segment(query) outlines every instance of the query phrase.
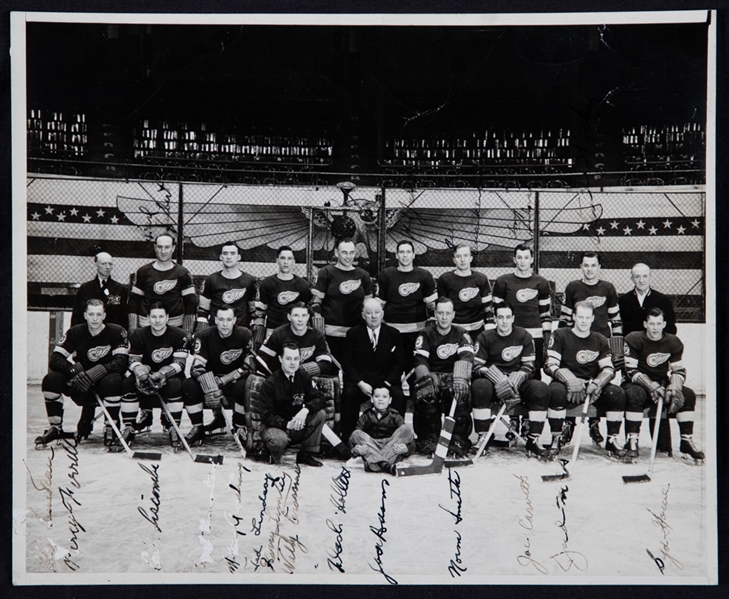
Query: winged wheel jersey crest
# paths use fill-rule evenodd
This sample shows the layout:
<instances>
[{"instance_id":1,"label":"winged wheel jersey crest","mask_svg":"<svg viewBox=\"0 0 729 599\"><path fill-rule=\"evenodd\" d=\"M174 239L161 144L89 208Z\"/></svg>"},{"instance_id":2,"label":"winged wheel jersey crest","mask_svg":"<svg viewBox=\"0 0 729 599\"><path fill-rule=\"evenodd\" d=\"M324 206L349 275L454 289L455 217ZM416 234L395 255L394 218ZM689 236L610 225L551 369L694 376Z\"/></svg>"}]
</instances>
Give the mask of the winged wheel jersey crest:
<instances>
[{"instance_id":1,"label":"winged wheel jersey crest","mask_svg":"<svg viewBox=\"0 0 729 599\"><path fill-rule=\"evenodd\" d=\"M450 344L444 344L439 346L436 352L439 358L444 360L448 358L456 353L458 349L458 344L454 343Z\"/></svg>"},{"instance_id":2,"label":"winged wheel jersey crest","mask_svg":"<svg viewBox=\"0 0 729 599\"><path fill-rule=\"evenodd\" d=\"M286 305L296 300L300 296L299 292L293 291L284 291L279 293L277 297L278 301L280 305Z\"/></svg>"},{"instance_id":3,"label":"winged wheel jersey crest","mask_svg":"<svg viewBox=\"0 0 729 599\"><path fill-rule=\"evenodd\" d=\"M153 287L154 292L159 295L163 295L169 291L174 288L177 283L177 279L172 279L170 280L162 280L157 282Z\"/></svg>"},{"instance_id":4,"label":"winged wheel jersey crest","mask_svg":"<svg viewBox=\"0 0 729 599\"><path fill-rule=\"evenodd\" d=\"M399 294L403 297L406 297L416 292L420 287L420 282L411 282L409 283L405 283L399 286L398 289Z\"/></svg>"},{"instance_id":5,"label":"winged wheel jersey crest","mask_svg":"<svg viewBox=\"0 0 729 599\"><path fill-rule=\"evenodd\" d=\"M670 357L670 353L652 353L647 357L646 362L649 366L653 368L658 366L666 362Z\"/></svg>"},{"instance_id":6,"label":"winged wheel jersey crest","mask_svg":"<svg viewBox=\"0 0 729 599\"><path fill-rule=\"evenodd\" d=\"M245 288L241 289L232 289L227 291L222 295L222 299L226 304L230 304L234 303L244 297L246 290Z\"/></svg>"},{"instance_id":7,"label":"winged wheel jersey crest","mask_svg":"<svg viewBox=\"0 0 729 599\"><path fill-rule=\"evenodd\" d=\"M518 291L516 295L517 300L522 303L526 302L535 298L538 294L538 290L536 289L525 288Z\"/></svg>"},{"instance_id":8,"label":"winged wheel jersey crest","mask_svg":"<svg viewBox=\"0 0 729 599\"><path fill-rule=\"evenodd\" d=\"M105 346L99 346L88 349L87 356L90 361L95 362L99 360L105 356L112 350L110 344Z\"/></svg>"},{"instance_id":9,"label":"winged wheel jersey crest","mask_svg":"<svg viewBox=\"0 0 729 599\"><path fill-rule=\"evenodd\" d=\"M582 350L576 353L576 359L579 364L587 364L596 360L600 352L588 350Z\"/></svg>"},{"instance_id":10,"label":"winged wheel jersey crest","mask_svg":"<svg viewBox=\"0 0 729 599\"><path fill-rule=\"evenodd\" d=\"M231 349L220 354L220 360L222 364L226 365L230 364L242 355L243 351L242 349Z\"/></svg>"},{"instance_id":11,"label":"winged wheel jersey crest","mask_svg":"<svg viewBox=\"0 0 729 599\"><path fill-rule=\"evenodd\" d=\"M521 354L524 347L520 345L518 346L513 346L507 347L502 350L501 356L504 362L509 362Z\"/></svg>"},{"instance_id":12,"label":"winged wheel jersey crest","mask_svg":"<svg viewBox=\"0 0 729 599\"><path fill-rule=\"evenodd\" d=\"M165 348L160 348L153 351L151 355L151 359L156 363L160 363L167 359L168 357L172 355L173 351L172 347Z\"/></svg>"}]
</instances>

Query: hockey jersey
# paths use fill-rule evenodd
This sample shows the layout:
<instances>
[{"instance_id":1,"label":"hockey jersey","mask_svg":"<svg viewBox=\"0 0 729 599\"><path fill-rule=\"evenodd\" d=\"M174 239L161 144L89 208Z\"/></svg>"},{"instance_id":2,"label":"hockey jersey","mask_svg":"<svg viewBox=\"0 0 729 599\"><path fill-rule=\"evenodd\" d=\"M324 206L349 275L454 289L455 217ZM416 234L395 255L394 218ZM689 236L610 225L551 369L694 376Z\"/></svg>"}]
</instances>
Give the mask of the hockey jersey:
<instances>
[{"instance_id":1,"label":"hockey jersey","mask_svg":"<svg viewBox=\"0 0 729 599\"><path fill-rule=\"evenodd\" d=\"M282 351L282 347L285 343L294 342L300 349L302 364L311 361L318 362L323 374L332 374L334 370L330 353L324 335L319 331L308 328L303 336L299 336L294 333L290 325L286 324L276 328L260 348L259 355L260 359L264 361L268 367L270 372L274 372L280 368L278 357Z\"/></svg>"},{"instance_id":2,"label":"hockey jersey","mask_svg":"<svg viewBox=\"0 0 729 599\"><path fill-rule=\"evenodd\" d=\"M554 372L560 368L567 368L576 376L587 381L596 377L602 370L607 368L614 370L608 341L606 337L601 334L591 331L588 337L584 338L577 336L572 329L558 329L551 334L548 347L548 358L545 369L549 376L554 377Z\"/></svg>"},{"instance_id":3,"label":"hockey jersey","mask_svg":"<svg viewBox=\"0 0 729 599\"><path fill-rule=\"evenodd\" d=\"M455 308L454 324L468 331L478 330L485 324L486 328L494 328L491 287L487 277L480 272L472 271L470 275L464 277L458 275L454 272L447 272L441 275L437 282L438 296L443 296L452 300Z\"/></svg>"},{"instance_id":4,"label":"hockey jersey","mask_svg":"<svg viewBox=\"0 0 729 599\"><path fill-rule=\"evenodd\" d=\"M416 267L410 271L404 272L395 267L390 267L382 271L378 278L378 297L386 303L384 310L384 321L398 330L402 333L410 333L419 331L424 328L427 317L426 303L434 302L437 298L435 282L432 276L427 270Z\"/></svg>"},{"instance_id":5,"label":"hockey jersey","mask_svg":"<svg viewBox=\"0 0 729 599\"><path fill-rule=\"evenodd\" d=\"M514 325L525 328L533 338L542 338L545 322L551 331L551 321L552 321L550 312L551 300L549 283L544 277L533 274L526 278L510 273L498 277L493 288L493 302L494 312L500 304L507 302L513 307L514 315Z\"/></svg>"},{"instance_id":6,"label":"hockey jersey","mask_svg":"<svg viewBox=\"0 0 729 599\"><path fill-rule=\"evenodd\" d=\"M580 301L588 301L594 306L594 319L591 330L607 337L611 337L611 328L608 323L612 323L612 335L618 335L622 334L617 290L612 283L600 280L594 285L587 285L581 280L570 281L565 290L563 304L561 308L560 327L570 327L573 323L572 317L575 304Z\"/></svg>"},{"instance_id":7,"label":"hockey jersey","mask_svg":"<svg viewBox=\"0 0 729 599\"><path fill-rule=\"evenodd\" d=\"M648 338L646 332L632 332L624 338L625 365L629 380L638 372L646 374L655 382L666 382L669 377L669 371L686 377L686 371L682 361L684 346L680 339L674 335L665 333L660 339L655 341Z\"/></svg>"},{"instance_id":8,"label":"hockey jersey","mask_svg":"<svg viewBox=\"0 0 729 599\"><path fill-rule=\"evenodd\" d=\"M252 346L251 342L252 334L250 330L244 327L235 326L229 337L222 338L219 333L217 327L211 327L202 331L196 335L192 368L194 372L210 371L219 376L243 367L245 359L251 351Z\"/></svg>"},{"instance_id":9,"label":"hockey jersey","mask_svg":"<svg viewBox=\"0 0 729 599\"><path fill-rule=\"evenodd\" d=\"M519 370L526 372L530 375L534 372L535 356L535 351L533 338L525 328L513 326L510 334L505 336L500 335L496 330L483 331L478 337L474 347L475 354L474 361L474 368L489 367L493 365L497 366L502 372L507 374Z\"/></svg>"},{"instance_id":10,"label":"hockey jersey","mask_svg":"<svg viewBox=\"0 0 729 599\"><path fill-rule=\"evenodd\" d=\"M73 362L79 362L85 371L99 364L106 366L109 372L123 373L127 369L129 344L126 330L117 325L107 324L96 336L92 336L86 324L72 327L59 339L53 353L62 356L64 360L52 360L52 369L62 371L70 375ZM54 363L59 368L53 368Z\"/></svg>"},{"instance_id":11,"label":"hockey jersey","mask_svg":"<svg viewBox=\"0 0 729 599\"><path fill-rule=\"evenodd\" d=\"M361 321L362 304L366 296L372 295L372 282L369 274L363 269L356 267L351 270L344 270L334 265L328 265L319 270L316 283L312 290L313 296L322 300L321 307L321 313L325 321L325 334L336 337L345 337L348 329Z\"/></svg>"},{"instance_id":12,"label":"hockey jersey","mask_svg":"<svg viewBox=\"0 0 729 599\"><path fill-rule=\"evenodd\" d=\"M216 310L223 306L233 308L238 326L248 326L250 322L250 306L255 302L256 294L256 279L252 275L242 272L237 278L225 278L220 271L207 276L201 285L198 312L198 320L206 320L210 325L214 325L214 318Z\"/></svg>"},{"instance_id":13,"label":"hockey jersey","mask_svg":"<svg viewBox=\"0 0 729 599\"><path fill-rule=\"evenodd\" d=\"M266 317L266 329L274 329L288 322L286 317L291 303L300 301L308 304L311 298L311 285L304 279L295 275L289 280L282 280L276 275L272 275L263 280L260 285L256 305L256 310Z\"/></svg>"},{"instance_id":14,"label":"hockey jersey","mask_svg":"<svg viewBox=\"0 0 729 599\"><path fill-rule=\"evenodd\" d=\"M428 367L431 372L440 373L452 373L454 364L458 360L463 360L473 363L474 355L472 340L466 331L457 326L452 326L450 331L443 336L436 327L424 329L416 339L414 354L414 366L423 365Z\"/></svg>"},{"instance_id":15,"label":"hockey jersey","mask_svg":"<svg viewBox=\"0 0 729 599\"><path fill-rule=\"evenodd\" d=\"M134 285L131 290L129 302L129 313L140 315L139 326L148 326L149 305L160 300L166 307L170 318L169 325L174 326L182 326L184 314L195 314L197 303L194 285L189 270L175 263L170 270L160 271L154 268L153 263L142 266L137 272Z\"/></svg>"},{"instance_id":16,"label":"hockey jersey","mask_svg":"<svg viewBox=\"0 0 729 599\"><path fill-rule=\"evenodd\" d=\"M150 367L152 371L157 371L161 368L175 363L181 366L180 372L184 371L186 361L188 354L188 338L184 331L175 327L168 326L163 334L159 336L154 335L150 327L142 327L134 330L129 336L130 349L129 349L130 371L135 363L140 363Z\"/></svg>"}]
</instances>

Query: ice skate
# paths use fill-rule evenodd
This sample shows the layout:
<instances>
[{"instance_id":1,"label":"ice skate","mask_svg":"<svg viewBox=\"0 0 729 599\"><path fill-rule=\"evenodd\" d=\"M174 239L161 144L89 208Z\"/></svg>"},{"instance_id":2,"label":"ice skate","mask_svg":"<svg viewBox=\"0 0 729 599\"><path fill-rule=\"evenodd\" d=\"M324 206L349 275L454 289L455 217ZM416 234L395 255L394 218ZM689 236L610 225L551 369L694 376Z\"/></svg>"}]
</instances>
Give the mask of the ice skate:
<instances>
[{"instance_id":1,"label":"ice skate","mask_svg":"<svg viewBox=\"0 0 729 599\"><path fill-rule=\"evenodd\" d=\"M705 453L697 449L694 444L692 438L682 438L680 444L680 448L679 448L683 455L684 459L693 459L696 464L704 463L703 462L705 458Z\"/></svg>"}]
</instances>

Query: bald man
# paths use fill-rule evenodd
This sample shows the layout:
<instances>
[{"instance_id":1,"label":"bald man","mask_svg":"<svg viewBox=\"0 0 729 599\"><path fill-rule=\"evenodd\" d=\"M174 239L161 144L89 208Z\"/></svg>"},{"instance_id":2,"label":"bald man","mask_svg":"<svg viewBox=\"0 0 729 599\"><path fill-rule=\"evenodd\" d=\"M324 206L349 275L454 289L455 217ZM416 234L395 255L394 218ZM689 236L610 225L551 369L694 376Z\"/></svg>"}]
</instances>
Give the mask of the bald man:
<instances>
[{"instance_id":1,"label":"bald man","mask_svg":"<svg viewBox=\"0 0 729 599\"><path fill-rule=\"evenodd\" d=\"M81 284L74 299L71 326L85 324L84 314L87 302L91 299L98 299L105 305L106 315L105 323L118 325L127 328L127 306L129 290L127 286L112 279L111 274L113 263L112 256L106 252L100 252L93 257L97 273L93 280Z\"/></svg>"},{"instance_id":2,"label":"bald man","mask_svg":"<svg viewBox=\"0 0 729 599\"><path fill-rule=\"evenodd\" d=\"M401 382L405 364L405 359L401 335L397 329L383 323L384 313L382 303L378 298L369 298L364 300L362 308L362 323L352 327L347 331L342 364L344 375L344 387L341 416L341 436L345 443L355 428L358 418L361 404L371 399L374 388L383 385L389 389L393 401L392 407L404 415L405 405Z\"/></svg>"},{"instance_id":3,"label":"bald man","mask_svg":"<svg viewBox=\"0 0 729 599\"><path fill-rule=\"evenodd\" d=\"M645 332L644 323L647 319L647 312L652 308L659 308L665 316L666 327L664 332L675 335L677 331L675 313L670 299L665 295L651 288L651 270L649 266L643 263L636 263L631 270L631 279L634 285L634 289L622 295L619 299L619 306L623 324L623 331L624 335L634 332Z\"/></svg>"}]
</instances>

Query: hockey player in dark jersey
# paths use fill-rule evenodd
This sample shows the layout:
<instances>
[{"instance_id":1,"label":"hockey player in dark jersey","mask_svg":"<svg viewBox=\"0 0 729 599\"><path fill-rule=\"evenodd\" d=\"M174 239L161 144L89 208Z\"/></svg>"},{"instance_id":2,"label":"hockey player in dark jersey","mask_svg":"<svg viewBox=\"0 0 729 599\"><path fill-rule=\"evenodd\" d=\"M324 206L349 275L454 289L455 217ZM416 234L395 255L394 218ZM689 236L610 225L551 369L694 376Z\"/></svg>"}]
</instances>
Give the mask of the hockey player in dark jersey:
<instances>
[{"instance_id":1,"label":"hockey player in dark jersey","mask_svg":"<svg viewBox=\"0 0 729 599\"><path fill-rule=\"evenodd\" d=\"M325 398L310 375L300 367L300 349L293 343L285 343L280 357L281 367L268 377L261 387L259 405L258 409L261 421L260 434L267 446L275 463L279 463L289 442L300 442L300 448L296 460L297 464L304 464L315 467L323 466L313 455L320 451L321 435L326 418L325 407Z\"/></svg>"},{"instance_id":2,"label":"hockey player in dark jersey","mask_svg":"<svg viewBox=\"0 0 729 599\"><path fill-rule=\"evenodd\" d=\"M87 438L91 432L97 403L95 393L100 396L113 419L118 420L120 407L122 377L128 366L128 341L126 331L118 325L104 323L105 309L104 303L97 299L92 299L87 302L84 314L85 324L71 327L59 341L50 358L50 372L43 378L42 389L50 428L34 441L39 445L64 437L63 426L64 409L62 396L67 395L78 405L82 407L82 413L77 428L76 436L78 440ZM115 442L108 423L105 435L105 444L110 445Z\"/></svg>"},{"instance_id":3,"label":"hockey player in dark jersey","mask_svg":"<svg viewBox=\"0 0 729 599\"><path fill-rule=\"evenodd\" d=\"M256 320L253 328L255 336L257 326L265 327L265 337L270 336L274 329L287 323L287 315L292 304L298 302L310 303L311 298L311 286L308 281L298 276L293 273L295 262L293 250L290 246L283 246L278 249L276 262L278 269L277 273L266 278L259 284L258 297L255 303L256 309Z\"/></svg>"},{"instance_id":4,"label":"hockey player in dark jersey","mask_svg":"<svg viewBox=\"0 0 729 599\"><path fill-rule=\"evenodd\" d=\"M425 269L413 266L414 248L412 241L402 240L397 244L396 255L399 265L383 269L378 278L378 295L384 306L384 322L398 330L401 334L405 357L405 373L409 373L413 367L414 345L419 333L424 329L429 310L434 311L434 303L437 298L435 282L431 273Z\"/></svg>"},{"instance_id":5,"label":"hockey player in dark jersey","mask_svg":"<svg viewBox=\"0 0 729 599\"><path fill-rule=\"evenodd\" d=\"M197 330L202 330L214 324L213 315L219 306L231 306L236 314L236 325L248 327L255 309L256 287L256 278L240 269L240 255L237 245L230 240L221 246L220 259L223 265L223 269L206 277L201 285L198 305Z\"/></svg>"},{"instance_id":6,"label":"hockey player in dark jersey","mask_svg":"<svg viewBox=\"0 0 729 599\"><path fill-rule=\"evenodd\" d=\"M316 283L312 289L312 309L323 317L325 325L324 330L331 353L340 363L342 362L346 334L348 329L360 322L362 304L365 299L372 297L373 287L370 275L363 269L353 265L356 253L354 241L348 237L338 241L335 253L337 260L336 265L327 265L319 270Z\"/></svg>"},{"instance_id":7,"label":"hockey player in dark jersey","mask_svg":"<svg viewBox=\"0 0 729 599\"><path fill-rule=\"evenodd\" d=\"M116 281L111 278L111 273L113 266L113 258L106 252L100 252L93 258L98 273L93 280L81 284L75 296L71 321L71 326L85 324L84 315L86 303L89 299L99 299L106 305L106 315L105 324L116 324L126 329L128 325L127 308L129 291L128 286Z\"/></svg>"},{"instance_id":8,"label":"hockey player in dark jersey","mask_svg":"<svg viewBox=\"0 0 729 599\"><path fill-rule=\"evenodd\" d=\"M155 239L156 260L139 268L129 298L129 333L140 326L149 326L148 311L150 305L156 301L164 302L168 310L170 326L180 327L190 335L194 329L197 300L191 275L188 270L172 261L172 257L175 247L175 241L170 234L162 234Z\"/></svg>"},{"instance_id":9,"label":"hockey player in dark jersey","mask_svg":"<svg viewBox=\"0 0 729 599\"><path fill-rule=\"evenodd\" d=\"M260 348L257 364L261 372L266 376L272 373L280 367L279 357L284 343L293 342L301 349L301 367L312 376L324 375L329 376L337 375L337 368L333 363L325 337L321 332L309 327L310 315L309 309L303 301L293 303L288 306L287 323L277 328Z\"/></svg>"},{"instance_id":10,"label":"hockey player in dark jersey","mask_svg":"<svg viewBox=\"0 0 729 599\"><path fill-rule=\"evenodd\" d=\"M502 302L495 307L496 329L482 332L477 339L475 346L474 377L472 384L472 406L475 432L479 434L479 444L491 425L491 405L495 398L509 407L525 402L529 415L529 432L526 452L544 458L548 453L540 441L550 402L550 390L546 383L533 378L535 358L534 342L528 331L521 327L514 326L514 309L510 303Z\"/></svg>"},{"instance_id":11,"label":"hockey player in dark jersey","mask_svg":"<svg viewBox=\"0 0 729 599\"><path fill-rule=\"evenodd\" d=\"M516 267L515 272L498 277L493 288L493 306L495 311L497 307L505 302L511 304L514 310L514 325L526 329L534 340L535 348L535 363L534 376L540 380L544 361L545 349L552 331L551 304L551 296L549 283L544 277L533 274L532 267L534 259L532 249L524 245L519 245L515 248L513 259Z\"/></svg>"},{"instance_id":12,"label":"hockey player in dark jersey","mask_svg":"<svg viewBox=\"0 0 729 599\"><path fill-rule=\"evenodd\" d=\"M678 337L664 332L666 325L665 316L659 308L651 308L647 314L644 332L632 332L625 337L625 361L626 379L623 383L627 404L625 417L626 421L627 453L632 458L638 458L638 439L643 417L643 410L650 405L650 401L657 402L663 395L669 416L675 417L678 422L681 436L680 451L698 462L704 459L704 453L696 448L692 441L696 398L695 392L684 385L686 377L686 370L682 362L684 346Z\"/></svg>"},{"instance_id":13,"label":"hockey player in dark jersey","mask_svg":"<svg viewBox=\"0 0 729 599\"><path fill-rule=\"evenodd\" d=\"M448 411L454 396L457 402L454 428L449 450L460 457L470 450L469 436L472 429L469 397L474 351L472 342L468 333L453 323L455 313L452 300L442 297L437 300L435 310L436 327L424 329L416 339L414 362L415 366L414 383L411 395L415 397L414 427L418 440L416 446L419 453L432 454L435 450L441 428L440 411Z\"/></svg>"},{"instance_id":14,"label":"hockey player in dark jersey","mask_svg":"<svg viewBox=\"0 0 729 599\"><path fill-rule=\"evenodd\" d=\"M471 270L471 265L473 258L471 248L466 244L459 244L453 248L453 259L457 270L442 274L437 281L437 292L439 296L449 298L454 304L455 313L454 324L468 332L473 338L485 329L494 329L491 286L485 274Z\"/></svg>"},{"instance_id":15,"label":"hockey player in dark jersey","mask_svg":"<svg viewBox=\"0 0 729 599\"><path fill-rule=\"evenodd\" d=\"M568 440L563 433L563 424L568 404L581 404L588 398L597 408L605 410L607 421L607 440L605 445L609 456L623 458L627 452L618 444L617 438L624 416L626 401L623 389L610 383L615 374L608 341L602 334L591 331L590 327L594 319L594 308L592 302L580 301L574 305L572 317L574 323L572 328L555 330L550 339L545 372L553 379L550 385L551 398L548 416L552 437L549 454L556 455Z\"/></svg>"},{"instance_id":16,"label":"hockey player in dark jersey","mask_svg":"<svg viewBox=\"0 0 729 599\"><path fill-rule=\"evenodd\" d=\"M235 313L231 307L218 307L215 316L215 327L207 328L196 335L191 373L192 376L183 382L182 391L184 404L192 426L185 439L190 443L202 442L207 432L226 426L222 412L223 408L233 409L233 433L238 435L242 443L246 442L244 399L246 377L254 369L251 343L252 335L251 330L236 325ZM203 408L211 408L214 413L214 421L203 427Z\"/></svg>"},{"instance_id":17,"label":"hockey player in dark jersey","mask_svg":"<svg viewBox=\"0 0 729 599\"><path fill-rule=\"evenodd\" d=\"M594 307L594 322L591 328L592 332L599 333L608 338L616 371L622 370L623 341L622 324L620 316L618 294L613 284L599 279L601 265L599 253L593 252L584 252L581 257L580 267L583 274L582 279L570 282L565 289L559 324L560 327L571 327L574 321L573 314L574 306L580 301L589 301ZM600 420L598 416L589 420L590 435L595 444L599 445L604 441L599 426ZM568 439L574 425L574 419L570 419L565 432Z\"/></svg>"},{"instance_id":18,"label":"hockey player in dark jersey","mask_svg":"<svg viewBox=\"0 0 729 599\"><path fill-rule=\"evenodd\" d=\"M154 302L149 309L149 326L135 329L129 336L129 370L132 376L128 376L122 383L122 392L121 415L124 426L121 434L129 442L134 439L135 429L141 430L152 425L152 409L161 407L157 398L157 392L167 404L175 421L179 427L183 410L182 387L186 362L188 355L188 337L181 329L168 326L169 318L165 305L160 302ZM171 446L179 449L180 441L176 432L163 412L161 419L165 432L169 434ZM135 425L140 404L142 408L138 424Z\"/></svg>"}]
</instances>

